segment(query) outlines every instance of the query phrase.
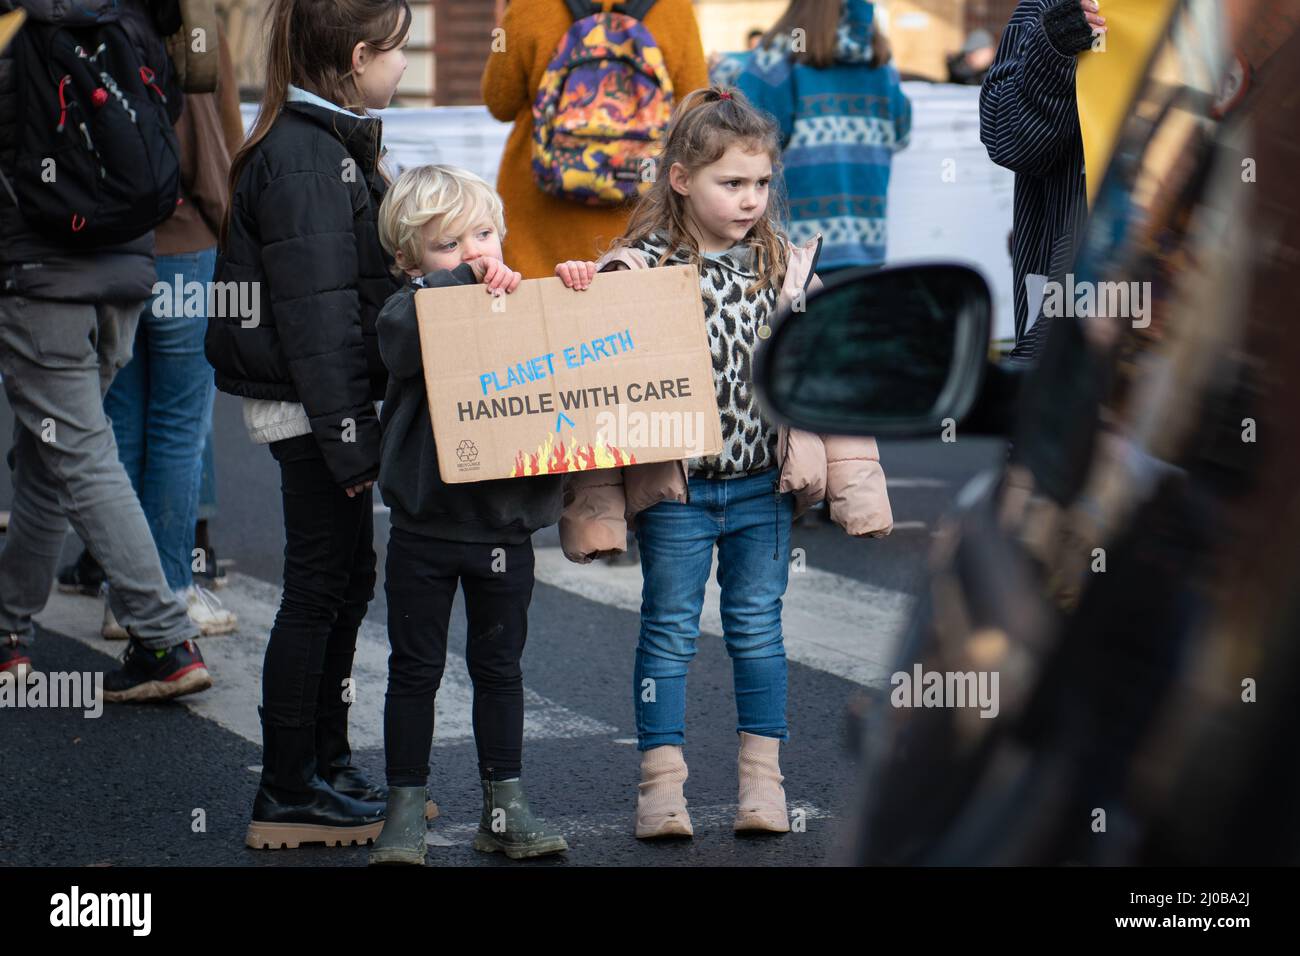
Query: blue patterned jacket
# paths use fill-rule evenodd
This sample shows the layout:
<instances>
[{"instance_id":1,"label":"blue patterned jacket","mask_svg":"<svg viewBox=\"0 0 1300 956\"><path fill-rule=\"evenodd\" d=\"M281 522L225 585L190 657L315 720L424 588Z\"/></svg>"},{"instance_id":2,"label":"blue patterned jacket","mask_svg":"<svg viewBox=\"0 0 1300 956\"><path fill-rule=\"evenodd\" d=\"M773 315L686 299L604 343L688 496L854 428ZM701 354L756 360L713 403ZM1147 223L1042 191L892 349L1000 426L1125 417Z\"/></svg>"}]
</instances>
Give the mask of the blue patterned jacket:
<instances>
[{"instance_id":1,"label":"blue patterned jacket","mask_svg":"<svg viewBox=\"0 0 1300 956\"><path fill-rule=\"evenodd\" d=\"M897 71L890 63L880 68L871 63L873 4L862 0L845 0L837 41L837 61L833 67L820 69L793 61L790 38L781 37L771 47L755 49L747 58L734 83L757 106L772 114L780 126L784 144L784 182L790 208L789 238L798 245L820 232L824 238L819 270L883 263L886 253L886 207L892 155L907 145L911 126L911 104L901 89ZM725 73L734 73L734 65L727 63Z\"/></svg>"}]
</instances>

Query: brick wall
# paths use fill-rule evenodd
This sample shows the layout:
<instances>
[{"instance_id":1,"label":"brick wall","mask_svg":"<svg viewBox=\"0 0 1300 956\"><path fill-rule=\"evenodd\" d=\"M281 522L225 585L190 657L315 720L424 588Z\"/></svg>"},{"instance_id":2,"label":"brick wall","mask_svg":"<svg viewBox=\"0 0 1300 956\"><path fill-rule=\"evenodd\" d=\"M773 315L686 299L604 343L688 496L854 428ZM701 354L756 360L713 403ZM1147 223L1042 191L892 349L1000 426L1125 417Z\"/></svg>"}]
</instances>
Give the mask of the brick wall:
<instances>
[{"instance_id":1,"label":"brick wall","mask_svg":"<svg viewBox=\"0 0 1300 956\"><path fill-rule=\"evenodd\" d=\"M431 103L421 105L472 105L481 103L481 79L487 59L491 52L491 33L505 4L503 0L431 0L433 16L433 37L432 50L434 81Z\"/></svg>"},{"instance_id":2,"label":"brick wall","mask_svg":"<svg viewBox=\"0 0 1300 956\"><path fill-rule=\"evenodd\" d=\"M1007 22L1016 5L1017 0L967 0L966 19L966 32L979 28L987 29L996 39Z\"/></svg>"}]
</instances>

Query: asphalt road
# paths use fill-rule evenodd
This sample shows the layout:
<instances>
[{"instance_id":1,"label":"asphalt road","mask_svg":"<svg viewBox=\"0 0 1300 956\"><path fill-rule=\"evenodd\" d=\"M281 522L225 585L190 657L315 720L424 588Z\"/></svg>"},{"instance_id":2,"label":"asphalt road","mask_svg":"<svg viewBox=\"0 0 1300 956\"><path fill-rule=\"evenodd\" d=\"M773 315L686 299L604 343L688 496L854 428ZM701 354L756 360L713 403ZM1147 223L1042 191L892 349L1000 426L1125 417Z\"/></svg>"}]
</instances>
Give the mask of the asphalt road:
<instances>
[{"instance_id":1,"label":"asphalt road","mask_svg":"<svg viewBox=\"0 0 1300 956\"><path fill-rule=\"evenodd\" d=\"M780 837L737 839L729 829L736 798L734 713L730 663L717 632L716 607L707 604L699 654L692 666L688 691L687 794L697 833L693 841L667 845L642 844L631 835L638 766L630 697L639 574L636 568L578 567L563 561L554 528L535 535L539 569L524 665L528 702L524 778L534 810L561 828L572 847L567 856L526 865L814 865L835 860L854 802L855 764L846 742L845 708L852 697L885 687L892 644L921 583L932 532L951 498L972 475L1001 459L1000 443L960 436L957 441L881 441L896 525L895 533L883 540L855 540L816 520L797 526L793 542L807 569L792 576L784 617L790 668L788 713L792 738L781 754L788 800L805 829ZM277 469L268 451L248 442L237 400L219 395L215 417L219 512L211 530L218 557L235 561L230 584L218 596L242 618L239 633L201 643L218 685L201 695L158 707L109 707L95 719L71 709L0 710L0 786L10 797L0 805L0 865L363 865L364 848L248 851L242 841L261 761L256 717L261 659L277 598L283 547ZM463 660L465 629L459 602L452 623L451 658L439 701L431 789L443 812L430 831L430 864L516 865L470 848L480 805ZM359 642L353 736L356 763L379 777L383 769L381 714L386 655L382 570L388 516L377 507L375 540L382 576ZM41 670L88 672L110 669L123 647L98 637L99 601L55 594L43 615L34 658ZM11 499L7 470L0 478L0 509ZM74 559L78 544L70 534L64 557ZM13 421L0 399L0 429Z\"/></svg>"}]
</instances>

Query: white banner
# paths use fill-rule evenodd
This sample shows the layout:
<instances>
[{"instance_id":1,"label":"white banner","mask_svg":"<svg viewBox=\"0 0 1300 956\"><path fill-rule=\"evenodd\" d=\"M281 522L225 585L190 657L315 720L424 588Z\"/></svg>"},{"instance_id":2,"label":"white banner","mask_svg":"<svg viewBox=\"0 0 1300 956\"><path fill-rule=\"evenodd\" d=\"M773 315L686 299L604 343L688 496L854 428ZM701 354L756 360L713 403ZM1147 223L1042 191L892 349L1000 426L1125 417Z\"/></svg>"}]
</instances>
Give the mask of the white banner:
<instances>
[{"instance_id":1,"label":"white banner","mask_svg":"<svg viewBox=\"0 0 1300 956\"><path fill-rule=\"evenodd\" d=\"M894 157L888 206L888 261L959 261L978 267L990 284L994 301L994 338L1013 338L1012 276L1008 242L1012 219L1013 173L991 163L979 138L978 87L906 81L902 87L914 106L910 145ZM447 163L469 169L495 185L500 159L511 126L495 121L483 106L395 108L381 112L389 160L396 169L427 163ZM245 123L251 125L257 105L243 104Z\"/></svg>"}]
</instances>

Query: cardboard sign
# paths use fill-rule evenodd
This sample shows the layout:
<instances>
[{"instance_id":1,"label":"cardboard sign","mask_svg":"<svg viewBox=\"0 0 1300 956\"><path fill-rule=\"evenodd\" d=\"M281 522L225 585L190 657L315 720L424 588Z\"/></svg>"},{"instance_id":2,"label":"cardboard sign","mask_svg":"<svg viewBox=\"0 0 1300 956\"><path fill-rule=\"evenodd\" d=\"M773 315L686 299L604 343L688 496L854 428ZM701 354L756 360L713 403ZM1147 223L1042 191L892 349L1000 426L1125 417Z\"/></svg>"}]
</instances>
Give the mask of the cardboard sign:
<instances>
[{"instance_id":1,"label":"cardboard sign","mask_svg":"<svg viewBox=\"0 0 1300 956\"><path fill-rule=\"evenodd\" d=\"M568 290L557 277L524 281L510 295L490 296L481 284L421 290L415 298L428 397L442 480L453 483L579 471L716 454L723 447L698 275L690 265L600 273L585 291Z\"/></svg>"}]
</instances>

